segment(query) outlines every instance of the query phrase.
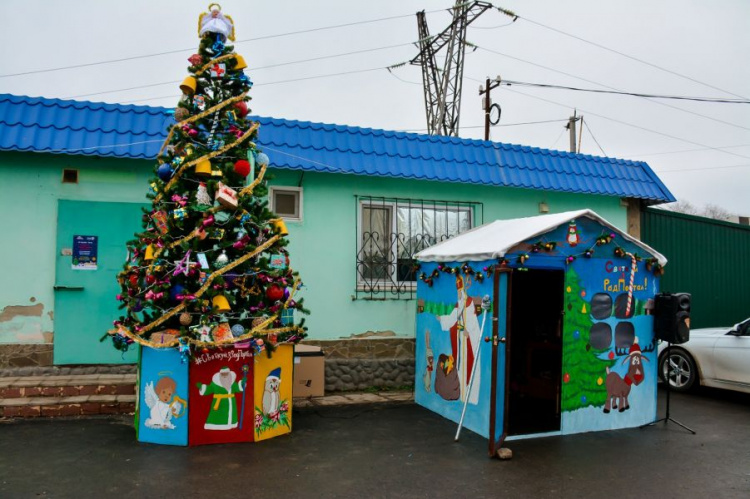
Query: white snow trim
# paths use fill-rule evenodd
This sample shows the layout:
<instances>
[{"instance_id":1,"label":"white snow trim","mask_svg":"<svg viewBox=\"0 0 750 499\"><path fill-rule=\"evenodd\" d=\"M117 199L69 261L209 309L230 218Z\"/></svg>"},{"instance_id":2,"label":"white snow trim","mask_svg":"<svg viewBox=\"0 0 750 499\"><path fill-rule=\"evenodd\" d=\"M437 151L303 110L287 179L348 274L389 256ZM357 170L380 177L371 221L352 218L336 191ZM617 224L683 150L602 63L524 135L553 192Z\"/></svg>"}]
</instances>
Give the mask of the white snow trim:
<instances>
[{"instance_id":1,"label":"white snow trim","mask_svg":"<svg viewBox=\"0 0 750 499\"><path fill-rule=\"evenodd\" d=\"M209 430L229 430L234 429L238 427L238 423L218 424L213 424L205 423L204 425L204 429Z\"/></svg>"},{"instance_id":2,"label":"white snow trim","mask_svg":"<svg viewBox=\"0 0 750 499\"><path fill-rule=\"evenodd\" d=\"M478 261L484 261L503 257L509 249L517 244L550 231L577 218L584 217L591 219L609 228L624 239L638 246L655 257L661 265L666 265L667 261L666 257L644 243L619 229L589 209L507 220L497 220L472 229L457 236L432 246L416 254L415 258L422 262Z\"/></svg>"}]
</instances>

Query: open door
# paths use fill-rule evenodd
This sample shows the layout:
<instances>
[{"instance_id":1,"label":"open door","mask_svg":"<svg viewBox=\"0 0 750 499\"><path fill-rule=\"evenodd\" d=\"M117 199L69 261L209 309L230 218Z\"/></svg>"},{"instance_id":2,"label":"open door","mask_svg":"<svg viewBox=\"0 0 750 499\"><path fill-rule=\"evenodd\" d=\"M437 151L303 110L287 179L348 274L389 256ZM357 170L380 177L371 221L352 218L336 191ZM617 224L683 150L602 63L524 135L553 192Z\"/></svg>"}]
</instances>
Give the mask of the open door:
<instances>
[{"instance_id":1,"label":"open door","mask_svg":"<svg viewBox=\"0 0 750 499\"><path fill-rule=\"evenodd\" d=\"M513 282L508 291L512 305L508 306L511 332L507 339L509 347L506 352L507 375L506 380L506 418L505 425L508 436L541 434L560 431L561 425L562 343L562 323L564 271L556 269L516 269L513 273Z\"/></svg>"},{"instance_id":2,"label":"open door","mask_svg":"<svg viewBox=\"0 0 750 499\"><path fill-rule=\"evenodd\" d=\"M506 428L507 389L506 385L508 377L507 366L507 357L510 346L508 342L510 301L509 292L511 288L512 270L508 269L500 269L494 273L494 281L492 317L492 358L491 373L489 451L489 456L494 457L502 445L507 435Z\"/></svg>"}]
</instances>

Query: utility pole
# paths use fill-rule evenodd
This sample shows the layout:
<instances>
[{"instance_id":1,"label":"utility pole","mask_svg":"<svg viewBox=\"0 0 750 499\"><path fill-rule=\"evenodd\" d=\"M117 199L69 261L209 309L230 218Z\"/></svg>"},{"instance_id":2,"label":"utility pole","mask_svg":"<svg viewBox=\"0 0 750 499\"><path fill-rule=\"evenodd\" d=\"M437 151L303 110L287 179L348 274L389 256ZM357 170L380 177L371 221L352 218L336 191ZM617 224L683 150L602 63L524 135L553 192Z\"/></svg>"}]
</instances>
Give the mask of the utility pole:
<instances>
[{"instance_id":1,"label":"utility pole","mask_svg":"<svg viewBox=\"0 0 750 499\"><path fill-rule=\"evenodd\" d=\"M570 143L570 152L574 153L578 153L576 141L577 136L576 131L576 122L583 117L577 117L575 109L574 111L574 115L569 118L569 121L566 127L569 131Z\"/></svg>"},{"instance_id":2,"label":"utility pole","mask_svg":"<svg viewBox=\"0 0 750 499\"><path fill-rule=\"evenodd\" d=\"M488 142L490 133L490 124L496 124L500 121L501 109L499 105L492 103L490 94L491 90L498 87L502 82L500 74L493 80L487 77L485 86L480 86L479 91L480 96L484 94L483 101L483 106L485 113L485 132L484 139ZM498 112L497 117L493 122L491 119L491 111L496 108Z\"/></svg>"}]
</instances>

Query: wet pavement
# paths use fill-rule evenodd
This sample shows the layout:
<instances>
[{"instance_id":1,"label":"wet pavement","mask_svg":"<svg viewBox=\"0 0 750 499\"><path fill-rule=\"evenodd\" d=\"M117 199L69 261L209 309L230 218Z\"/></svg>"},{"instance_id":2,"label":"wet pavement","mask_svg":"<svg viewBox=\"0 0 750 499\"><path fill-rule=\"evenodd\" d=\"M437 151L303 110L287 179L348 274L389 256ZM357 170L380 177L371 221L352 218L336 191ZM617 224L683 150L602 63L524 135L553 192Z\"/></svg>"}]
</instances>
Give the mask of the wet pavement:
<instances>
[{"instance_id":1,"label":"wet pavement","mask_svg":"<svg viewBox=\"0 0 750 499\"><path fill-rule=\"evenodd\" d=\"M529 498L546 497L583 498L750 498L750 395L704 389L694 394L672 396L671 416L698 431L694 436L676 425L663 423L647 428L507 442L515 457L507 462L486 457L487 441L464 429L459 443L452 442L456 425L410 402L295 408L293 434L255 444L235 444L182 448L137 443L128 418L106 418L0 421L0 498L53 497L297 497L441 497L452 498L477 497ZM664 415L664 396L661 392L659 415Z\"/></svg>"}]
</instances>

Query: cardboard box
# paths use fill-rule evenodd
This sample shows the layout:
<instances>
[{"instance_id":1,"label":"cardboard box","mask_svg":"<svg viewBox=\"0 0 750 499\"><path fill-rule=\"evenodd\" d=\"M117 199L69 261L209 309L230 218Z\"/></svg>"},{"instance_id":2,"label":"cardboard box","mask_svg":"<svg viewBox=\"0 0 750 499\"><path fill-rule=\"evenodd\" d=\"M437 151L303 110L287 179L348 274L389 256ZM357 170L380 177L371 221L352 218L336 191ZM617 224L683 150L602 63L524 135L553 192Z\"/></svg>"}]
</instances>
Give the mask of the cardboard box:
<instances>
[{"instance_id":1,"label":"cardboard box","mask_svg":"<svg viewBox=\"0 0 750 499\"><path fill-rule=\"evenodd\" d=\"M299 344L295 346L294 361L294 376L293 397L315 397L324 396L325 376L325 357L320 347Z\"/></svg>"}]
</instances>

